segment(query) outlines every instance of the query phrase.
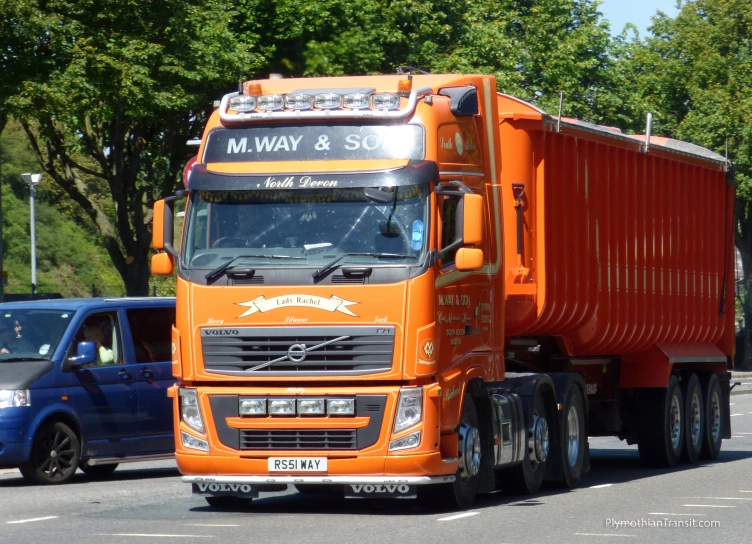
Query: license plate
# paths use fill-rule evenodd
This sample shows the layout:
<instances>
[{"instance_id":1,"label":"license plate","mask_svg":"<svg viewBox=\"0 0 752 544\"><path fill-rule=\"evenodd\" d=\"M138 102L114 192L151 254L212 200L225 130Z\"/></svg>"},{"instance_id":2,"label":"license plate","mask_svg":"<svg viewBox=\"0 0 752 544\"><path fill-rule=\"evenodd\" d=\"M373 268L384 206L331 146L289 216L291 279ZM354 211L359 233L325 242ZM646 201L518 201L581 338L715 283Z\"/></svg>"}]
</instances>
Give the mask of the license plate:
<instances>
[{"instance_id":1,"label":"license plate","mask_svg":"<svg viewBox=\"0 0 752 544\"><path fill-rule=\"evenodd\" d=\"M327 472L327 458L305 457L295 457L293 458L268 458L268 468L269 472Z\"/></svg>"}]
</instances>

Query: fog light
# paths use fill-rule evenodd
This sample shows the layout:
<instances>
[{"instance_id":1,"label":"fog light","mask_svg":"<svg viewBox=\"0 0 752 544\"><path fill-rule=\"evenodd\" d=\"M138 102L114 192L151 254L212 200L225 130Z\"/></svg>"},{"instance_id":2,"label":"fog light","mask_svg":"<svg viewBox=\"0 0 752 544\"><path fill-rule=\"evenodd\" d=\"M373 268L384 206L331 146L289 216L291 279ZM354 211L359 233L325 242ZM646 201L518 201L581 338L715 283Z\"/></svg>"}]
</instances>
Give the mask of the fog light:
<instances>
[{"instance_id":1,"label":"fog light","mask_svg":"<svg viewBox=\"0 0 752 544\"><path fill-rule=\"evenodd\" d=\"M315 95L314 105L316 108L323 109L329 109L338 108L342 106L343 99L342 95L334 93L326 93L322 94Z\"/></svg>"},{"instance_id":2,"label":"fog light","mask_svg":"<svg viewBox=\"0 0 752 544\"><path fill-rule=\"evenodd\" d=\"M309 95L303 94L290 94L285 97L285 107L290 109L299 110L303 110L311 108L313 104L313 97Z\"/></svg>"},{"instance_id":3,"label":"fog light","mask_svg":"<svg viewBox=\"0 0 752 544\"><path fill-rule=\"evenodd\" d=\"M370 105L370 95L361 93L355 93L351 94L344 95L344 107L353 109L368 108Z\"/></svg>"},{"instance_id":4,"label":"fog light","mask_svg":"<svg viewBox=\"0 0 752 544\"><path fill-rule=\"evenodd\" d=\"M372 95L372 107L378 109L385 110L394 109L398 109L400 105L400 99L398 95L387 93L380 94L376 94Z\"/></svg>"},{"instance_id":5,"label":"fog light","mask_svg":"<svg viewBox=\"0 0 752 544\"><path fill-rule=\"evenodd\" d=\"M268 406L269 414L274 415L295 415L295 399L270 399L268 402Z\"/></svg>"},{"instance_id":6,"label":"fog light","mask_svg":"<svg viewBox=\"0 0 752 544\"><path fill-rule=\"evenodd\" d=\"M239 415L266 415L266 399L249 399L241 398L239 401Z\"/></svg>"},{"instance_id":7,"label":"fog light","mask_svg":"<svg viewBox=\"0 0 752 544\"><path fill-rule=\"evenodd\" d=\"M298 415L325 415L325 403L324 399L298 399L297 403Z\"/></svg>"},{"instance_id":8,"label":"fog light","mask_svg":"<svg viewBox=\"0 0 752 544\"><path fill-rule=\"evenodd\" d=\"M418 431L411 434L401 438L394 440L390 441L389 451L393 451L407 449L416 447L420 445L421 432Z\"/></svg>"},{"instance_id":9,"label":"fog light","mask_svg":"<svg viewBox=\"0 0 752 544\"><path fill-rule=\"evenodd\" d=\"M257 97L257 107L262 110L267 111L282 109L284 104L282 95L264 95Z\"/></svg>"},{"instance_id":10,"label":"fog light","mask_svg":"<svg viewBox=\"0 0 752 544\"><path fill-rule=\"evenodd\" d=\"M329 415L355 415L355 399L327 399L327 411Z\"/></svg>"},{"instance_id":11,"label":"fog light","mask_svg":"<svg viewBox=\"0 0 752 544\"><path fill-rule=\"evenodd\" d=\"M182 445L187 448L199 450L204 451L209 451L208 442L192 436L186 433L181 431L181 435Z\"/></svg>"},{"instance_id":12,"label":"fog light","mask_svg":"<svg viewBox=\"0 0 752 544\"><path fill-rule=\"evenodd\" d=\"M230 109L240 112L250 111L256 109L256 98L251 96L237 96L230 99L229 104Z\"/></svg>"}]
</instances>

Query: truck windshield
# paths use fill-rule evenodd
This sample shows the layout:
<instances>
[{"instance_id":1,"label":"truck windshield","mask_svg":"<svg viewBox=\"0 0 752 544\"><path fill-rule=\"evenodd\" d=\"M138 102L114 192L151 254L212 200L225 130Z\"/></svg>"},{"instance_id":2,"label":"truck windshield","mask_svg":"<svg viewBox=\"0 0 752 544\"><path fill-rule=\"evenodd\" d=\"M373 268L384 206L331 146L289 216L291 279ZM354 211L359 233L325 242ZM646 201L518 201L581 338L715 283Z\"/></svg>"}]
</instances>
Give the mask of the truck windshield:
<instances>
[{"instance_id":1,"label":"truck windshield","mask_svg":"<svg viewBox=\"0 0 752 544\"><path fill-rule=\"evenodd\" d=\"M9 309L0 310L0 363L12 361L50 359L73 318L75 312L69 311L42 309L27 309L23 310Z\"/></svg>"},{"instance_id":2,"label":"truck windshield","mask_svg":"<svg viewBox=\"0 0 752 544\"><path fill-rule=\"evenodd\" d=\"M414 265L422 262L425 256L428 227L428 190L425 184L385 188L366 188L291 190L231 191L192 191L183 247L183 265L194 268L214 268L238 257L238 264L270 265L282 267L319 266L348 253L344 260L371 265Z\"/></svg>"}]
</instances>

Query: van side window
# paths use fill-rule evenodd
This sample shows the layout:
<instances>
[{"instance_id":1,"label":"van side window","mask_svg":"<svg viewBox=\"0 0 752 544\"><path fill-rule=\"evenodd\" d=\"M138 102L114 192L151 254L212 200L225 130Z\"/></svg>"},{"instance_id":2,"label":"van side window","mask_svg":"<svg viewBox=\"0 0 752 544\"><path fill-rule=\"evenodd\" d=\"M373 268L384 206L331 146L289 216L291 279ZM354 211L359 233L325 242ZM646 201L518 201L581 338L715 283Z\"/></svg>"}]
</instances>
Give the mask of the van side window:
<instances>
[{"instance_id":1,"label":"van side window","mask_svg":"<svg viewBox=\"0 0 752 544\"><path fill-rule=\"evenodd\" d=\"M442 211L441 218L442 222L441 237L441 248L446 247L456 240L457 235L456 228L456 215L459 199L444 197L442 204ZM455 260L456 250L446 255L442 261L442 267L446 267L453 264Z\"/></svg>"},{"instance_id":2,"label":"van side window","mask_svg":"<svg viewBox=\"0 0 752 544\"><path fill-rule=\"evenodd\" d=\"M119 322L117 312L99 312L87 316L74 338L68 351L67 357L76 356L78 342L94 342L96 349L96 361L90 366L106 366L123 364L123 354Z\"/></svg>"},{"instance_id":3,"label":"van side window","mask_svg":"<svg viewBox=\"0 0 752 544\"><path fill-rule=\"evenodd\" d=\"M136 363L171 361L172 357L171 345L172 341L172 332L171 328L175 321L175 308L135 308L127 309L126 313L132 336Z\"/></svg>"}]
</instances>

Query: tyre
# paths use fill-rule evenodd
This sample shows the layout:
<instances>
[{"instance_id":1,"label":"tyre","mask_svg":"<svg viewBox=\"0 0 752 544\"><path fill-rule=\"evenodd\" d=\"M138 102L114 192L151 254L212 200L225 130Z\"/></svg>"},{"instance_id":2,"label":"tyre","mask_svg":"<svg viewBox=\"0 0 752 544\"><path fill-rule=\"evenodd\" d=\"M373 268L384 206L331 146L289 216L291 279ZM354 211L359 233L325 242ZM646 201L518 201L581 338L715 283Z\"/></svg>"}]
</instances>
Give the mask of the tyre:
<instances>
[{"instance_id":1,"label":"tyre","mask_svg":"<svg viewBox=\"0 0 752 544\"><path fill-rule=\"evenodd\" d=\"M721 450L723 435L723 423L725 419L723 397L721 390L719 381L716 375L712 374L702 377L701 386L705 409L705 423L700 458L706 460L713 460L717 458Z\"/></svg>"},{"instance_id":2,"label":"tyre","mask_svg":"<svg viewBox=\"0 0 752 544\"><path fill-rule=\"evenodd\" d=\"M563 478L563 483L566 488L573 489L579 486L584 469L587 446L587 435L585 411L585 404L581 390L577 385L571 384L567 391L563 408L563 412L560 444Z\"/></svg>"},{"instance_id":3,"label":"tyre","mask_svg":"<svg viewBox=\"0 0 752 544\"><path fill-rule=\"evenodd\" d=\"M680 387L677 377L672 375L666 388L646 389L642 390L640 396L638 439L639 456L645 465L658 467L675 467L680 460L684 446L683 401Z\"/></svg>"},{"instance_id":4,"label":"tyre","mask_svg":"<svg viewBox=\"0 0 752 544\"><path fill-rule=\"evenodd\" d=\"M74 431L63 422L49 422L41 426L34 437L29 459L19 467L22 475L27 482L35 484L48 485L61 484L70 480L78 467L81 453L79 441Z\"/></svg>"},{"instance_id":5,"label":"tyre","mask_svg":"<svg viewBox=\"0 0 752 544\"><path fill-rule=\"evenodd\" d=\"M685 427L684 430L685 436L683 453L682 454L682 461L690 463L696 463L700 457L704 435L705 423L705 408L702 391L699 380L696 374L692 374L687 378L683 379L682 384L682 393L685 405L684 416Z\"/></svg>"},{"instance_id":6,"label":"tyre","mask_svg":"<svg viewBox=\"0 0 752 544\"><path fill-rule=\"evenodd\" d=\"M556 428L550 420L555 414L548 415L546 408L545 400L540 387L536 392L532 407L533 429L526 429L526 436L528 441L522 463L507 469L499 471L500 480L502 489L505 493L515 495L530 495L538 492L544 479L550 452L550 444L549 431ZM539 460L533 460L531 456L535 457ZM532 432L532 442L530 436Z\"/></svg>"},{"instance_id":7,"label":"tyre","mask_svg":"<svg viewBox=\"0 0 752 544\"><path fill-rule=\"evenodd\" d=\"M480 428L477 413L474 402L470 394L466 391L460 420L459 441L458 451L460 462L455 481L451 484L441 485L439 490L439 498L441 503L449 509L466 509L472 506L478 491L482 452Z\"/></svg>"},{"instance_id":8,"label":"tyre","mask_svg":"<svg viewBox=\"0 0 752 544\"><path fill-rule=\"evenodd\" d=\"M209 506L217 508L240 508L248 506L252 502L251 498L228 496L206 496L205 499Z\"/></svg>"},{"instance_id":9,"label":"tyre","mask_svg":"<svg viewBox=\"0 0 752 544\"><path fill-rule=\"evenodd\" d=\"M119 464L90 465L83 463L79 467L83 472L89 476L97 478L106 476L110 475L115 471Z\"/></svg>"}]
</instances>

